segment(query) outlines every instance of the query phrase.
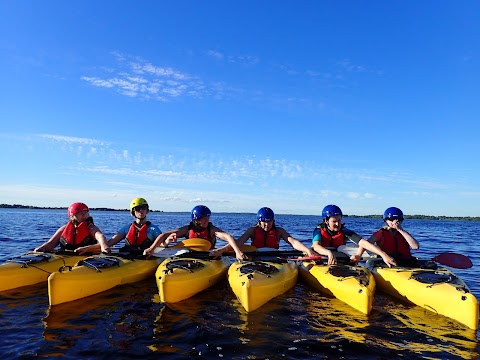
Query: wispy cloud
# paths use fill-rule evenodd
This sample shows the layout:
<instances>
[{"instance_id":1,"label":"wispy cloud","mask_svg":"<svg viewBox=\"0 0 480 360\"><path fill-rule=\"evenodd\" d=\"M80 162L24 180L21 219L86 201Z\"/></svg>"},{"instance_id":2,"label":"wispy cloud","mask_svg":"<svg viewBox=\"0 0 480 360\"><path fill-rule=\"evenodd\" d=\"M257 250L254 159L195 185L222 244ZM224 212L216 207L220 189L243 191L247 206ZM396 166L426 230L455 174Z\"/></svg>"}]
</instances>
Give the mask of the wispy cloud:
<instances>
[{"instance_id":1,"label":"wispy cloud","mask_svg":"<svg viewBox=\"0 0 480 360\"><path fill-rule=\"evenodd\" d=\"M60 143L76 144L87 145L108 145L109 143L105 141L101 140L93 139L89 138L85 138L66 136L59 135L45 134L36 134L37 137L45 139L54 141Z\"/></svg>"}]
</instances>

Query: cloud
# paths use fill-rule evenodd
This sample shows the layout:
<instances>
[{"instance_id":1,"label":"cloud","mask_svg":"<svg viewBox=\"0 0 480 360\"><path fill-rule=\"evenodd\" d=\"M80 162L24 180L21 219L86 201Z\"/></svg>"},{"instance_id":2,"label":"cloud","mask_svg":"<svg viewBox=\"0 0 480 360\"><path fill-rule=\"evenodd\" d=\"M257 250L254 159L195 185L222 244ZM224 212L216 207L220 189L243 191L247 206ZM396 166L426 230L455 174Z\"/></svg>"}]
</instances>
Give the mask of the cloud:
<instances>
[{"instance_id":1,"label":"cloud","mask_svg":"<svg viewBox=\"0 0 480 360\"><path fill-rule=\"evenodd\" d=\"M105 141L88 138L84 138L67 136L60 135L44 134L38 134L34 136L36 136L43 139L52 140L55 142L71 144L90 145L108 145L109 143Z\"/></svg>"}]
</instances>

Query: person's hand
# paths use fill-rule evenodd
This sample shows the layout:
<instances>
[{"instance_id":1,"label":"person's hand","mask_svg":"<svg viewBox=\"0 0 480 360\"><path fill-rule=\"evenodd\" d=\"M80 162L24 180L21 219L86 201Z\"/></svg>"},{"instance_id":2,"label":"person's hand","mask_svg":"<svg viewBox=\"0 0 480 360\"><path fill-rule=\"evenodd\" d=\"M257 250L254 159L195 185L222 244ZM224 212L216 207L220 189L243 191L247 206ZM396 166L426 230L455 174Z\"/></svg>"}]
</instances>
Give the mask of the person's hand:
<instances>
[{"instance_id":1,"label":"person's hand","mask_svg":"<svg viewBox=\"0 0 480 360\"><path fill-rule=\"evenodd\" d=\"M392 221L391 222L390 227L398 231L403 230L402 225L401 227L401 222L398 220L394 220Z\"/></svg>"},{"instance_id":2,"label":"person's hand","mask_svg":"<svg viewBox=\"0 0 480 360\"><path fill-rule=\"evenodd\" d=\"M307 251L305 251L306 256L311 257L316 255L311 249L307 249Z\"/></svg>"},{"instance_id":3,"label":"person's hand","mask_svg":"<svg viewBox=\"0 0 480 360\"><path fill-rule=\"evenodd\" d=\"M171 243L171 242L175 242L177 241L177 237L176 233L171 233L173 234L170 234L164 242L163 241L164 246L169 246L167 245Z\"/></svg>"},{"instance_id":4,"label":"person's hand","mask_svg":"<svg viewBox=\"0 0 480 360\"><path fill-rule=\"evenodd\" d=\"M215 258L216 258L222 255L223 253L226 249L224 248L216 248L218 249L214 249L210 251L210 255Z\"/></svg>"},{"instance_id":5,"label":"person's hand","mask_svg":"<svg viewBox=\"0 0 480 360\"><path fill-rule=\"evenodd\" d=\"M389 266L387 267L397 266L397 264L395 260L390 256L388 255L384 255L386 256L382 256L383 261Z\"/></svg>"},{"instance_id":6,"label":"person's hand","mask_svg":"<svg viewBox=\"0 0 480 360\"><path fill-rule=\"evenodd\" d=\"M149 258L153 255L155 248L156 247L150 247L148 248L143 251L143 255L144 255L148 258Z\"/></svg>"},{"instance_id":7,"label":"person's hand","mask_svg":"<svg viewBox=\"0 0 480 360\"><path fill-rule=\"evenodd\" d=\"M327 264L329 265L333 265L337 264L337 260L332 251L328 250L328 255L327 253L328 259L328 260Z\"/></svg>"},{"instance_id":8,"label":"person's hand","mask_svg":"<svg viewBox=\"0 0 480 360\"><path fill-rule=\"evenodd\" d=\"M242 262L245 258L246 257L243 253L243 252L239 250L240 251L236 252L236 259L240 262Z\"/></svg>"},{"instance_id":9,"label":"person's hand","mask_svg":"<svg viewBox=\"0 0 480 360\"><path fill-rule=\"evenodd\" d=\"M350 257L350 261L355 264L357 264L361 259L362 258L361 255L353 255Z\"/></svg>"},{"instance_id":10,"label":"person's hand","mask_svg":"<svg viewBox=\"0 0 480 360\"><path fill-rule=\"evenodd\" d=\"M78 254L78 255L82 255L88 252L89 248L89 246L82 246L84 247L80 247L74 250L74 252Z\"/></svg>"},{"instance_id":11,"label":"person's hand","mask_svg":"<svg viewBox=\"0 0 480 360\"><path fill-rule=\"evenodd\" d=\"M105 254L109 254L111 253L111 249L108 245L107 247L102 248L101 252Z\"/></svg>"}]
</instances>

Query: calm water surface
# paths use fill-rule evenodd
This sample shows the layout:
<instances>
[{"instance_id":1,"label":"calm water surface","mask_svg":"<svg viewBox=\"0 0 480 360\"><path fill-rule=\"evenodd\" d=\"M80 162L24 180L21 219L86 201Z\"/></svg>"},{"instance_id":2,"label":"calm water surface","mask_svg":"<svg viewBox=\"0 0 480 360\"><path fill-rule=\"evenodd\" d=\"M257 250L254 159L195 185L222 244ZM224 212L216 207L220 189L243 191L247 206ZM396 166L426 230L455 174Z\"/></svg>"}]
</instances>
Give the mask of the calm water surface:
<instances>
[{"instance_id":1,"label":"calm water surface","mask_svg":"<svg viewBox=\"0 0 480 360\"><path fill-rule=\"evenodd\" d=\"M188 358L263 359L382 359L393 358L416 359L479 359L480 355L478 334L447 318L433 314L418 307L402 304L377 291L372 313L367 317L336 300L322 295L300 282L293 289L252 313L246 313L236 299L225 280L206 291L178 304L166 306L159 302L154 278L142 282L122 286L82 300L49 308L46 283L0 293L0 352L2 358L31 359L35 358L136 359L184 359ZM422 258L430 258L443 251L453 251L467 255L473 260L474 268L454 271L465 280L476 297L480 299L480 285L477 274L480 257L478 247L480 222L416 220L406 220L404 226L420 241L421 249L414 254ZM45 241L66 221L65 211L49 210L14 210L0 209L0 261L31 250ZM284 227L296 238L308 244L319 217L309 216L278 215L277 224ZM236 237L255 222L254 214L212 214L212 222ZM126 222L131 220L127 212L94 212L95 222L109 238ZM150 213L150 220L166 231L189 223L189 213ZM346 225L366 237L382 225L381 220L344 218Z\"/></svg>"}]
</instances>

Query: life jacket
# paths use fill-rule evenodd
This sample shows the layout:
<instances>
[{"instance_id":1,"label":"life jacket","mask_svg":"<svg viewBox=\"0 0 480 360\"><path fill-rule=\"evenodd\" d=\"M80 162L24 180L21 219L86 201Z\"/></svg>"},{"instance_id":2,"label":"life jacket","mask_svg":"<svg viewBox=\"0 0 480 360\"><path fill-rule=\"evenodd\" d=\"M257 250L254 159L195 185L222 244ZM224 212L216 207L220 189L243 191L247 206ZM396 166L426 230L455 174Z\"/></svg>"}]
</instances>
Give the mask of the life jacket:
<instances>
[{"instance_id":1,"label":"life jacket","mask_svg":"<svg viewBox=\"0 0 480 360\"><path fill-rule=\"evenodd\" d=\"M384 227L380 229L381 233L379 237L375 236L375 238L380 238L377 241L377 245L385 252L396 259L408 259L412 258L409 245L407 241L400 232L393 229L388 229Z\"/></svg>"},{"instance_id":2,"label":"life jacket","mask_svg":"<svg viewBox=\"0 0 480 360\"><path fill-rule=\"evenodd\" d=\"M213 223L209 222L206 228L201 228L193 223L192 221L189 225L188 230L186 236L187 240L189 238L197 238L204 239L210 242L211 244L210 250L211 248L212 250L215 246L216 241L216 237L211 238L210 233L211 228L212 224ZM199 230L201 231L196 231Z\"/></svg>"},{"instance_id":3,"label":"life jacket","mask_svg":"<svg viewBox=\"0 0 480 360\"><path fill-rule=\"evenodd\" d=\"M69 221L66 226L61 235L60 242L61 249L66 250L74 250L80 247L89 245L93 245L97 243L95 239L91 235L89 229L89 225L94 224L92 216L88 218L75 226L73 222Z\"/></svg>"},{"instance_id":4,"label":"life jacket","mask_svg":"<svg viewBox=\"0 0 480 360\"><path fill-rule=\"evenodd\" d=\"M145 249L149 247L153 244L154 239L149 239L147 235L147 230L151 223L152 222L148 221L140 227L134 221L131 225L125 239L126 246L140 248Z\"/></svg>"},{"instance_id":5,"label":"life jacket","mask_svg":"<svg viewBox=\"0 0 480 360\"><path fill-rule=\"evenodd\" d=\"M321 238L320 243L322 247L329 248L337 248L342 245L346 245L345 235L343 231L343 224L339 232L334 233L328 229L325 223L321 223L316 227L320 229Z\"/></svg>"},{"instance_id":6,"label":"life jacket","mask_svg":"<svg viewBox=\"0 0 480 360\"><path fill-rule=\"evenodd\" d=\"M277 234L277 231L275 225L273 225L272 229L267 232L265 231L257 225L254 230L252 237L252 245L257 248L263 248L265 247L279 249L280 240Z\"/></svg>"}]
</instances>

